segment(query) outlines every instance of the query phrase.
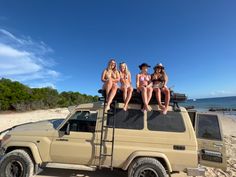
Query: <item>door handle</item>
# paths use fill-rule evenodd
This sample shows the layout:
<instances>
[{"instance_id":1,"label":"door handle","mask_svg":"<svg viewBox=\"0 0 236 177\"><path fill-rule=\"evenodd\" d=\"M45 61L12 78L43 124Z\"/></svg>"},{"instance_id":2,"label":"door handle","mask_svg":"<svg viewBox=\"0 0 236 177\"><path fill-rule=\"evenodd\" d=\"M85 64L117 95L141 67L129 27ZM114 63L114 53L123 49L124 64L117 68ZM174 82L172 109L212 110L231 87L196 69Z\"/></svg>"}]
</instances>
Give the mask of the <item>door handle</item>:
<instances>
[{"instance_id":1,"label":"door handle","mask_svg":"<svg viewBox=\"0 0 236 177\"><path fill-rule=\"evenodd\" d=\"M68 141L68 139L58 138L60 139L56 139L56 141Z\"/></svg>"}]
</instances>

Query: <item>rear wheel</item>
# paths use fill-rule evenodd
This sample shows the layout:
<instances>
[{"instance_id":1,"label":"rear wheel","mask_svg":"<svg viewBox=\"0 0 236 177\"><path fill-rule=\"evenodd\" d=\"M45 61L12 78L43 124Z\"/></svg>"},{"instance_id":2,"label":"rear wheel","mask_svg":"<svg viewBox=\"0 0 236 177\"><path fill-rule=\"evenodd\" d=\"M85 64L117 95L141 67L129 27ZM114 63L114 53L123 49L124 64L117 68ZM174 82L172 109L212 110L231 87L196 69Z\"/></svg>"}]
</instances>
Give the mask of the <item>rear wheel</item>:
<instances>
[{"instance_id":1,"label":"rear wheel","mask_svg":"<svg viewBox=\"0 0 236 177\"><path fill-rule=\"evenodd\" d=\"M34 166L34 164L29 154L24 150L15 150L8 153L1 159L0 166L0 176L3 177L29 177L33 176Z\"/></svg>"},{"instance_id":2,"label":"rear wheel","mask_svg":"<svg viewBox=\"0 0 236 177\"><path fill-rule=\"evenodd\" d=\"M130 165L128 172L128 177L166 177L167 175L166 171L162 164L157 160L153 158L140 158L135 161L135 162Z\"/></svg>"}]
</instances>

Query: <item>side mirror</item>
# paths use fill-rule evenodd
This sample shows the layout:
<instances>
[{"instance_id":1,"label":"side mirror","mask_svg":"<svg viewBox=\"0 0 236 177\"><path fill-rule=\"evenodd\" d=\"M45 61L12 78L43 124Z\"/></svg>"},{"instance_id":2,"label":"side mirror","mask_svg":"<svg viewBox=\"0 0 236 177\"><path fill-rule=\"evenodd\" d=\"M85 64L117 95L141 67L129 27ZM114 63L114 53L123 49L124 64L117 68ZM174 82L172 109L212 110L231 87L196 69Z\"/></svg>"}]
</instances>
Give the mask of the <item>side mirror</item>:
<instances>
[{"instance_id":1,"label":"side mirror","mask_svg":"<svg viewBox=\"0 0 236 177\"><path fill-rule=\"evenodd\" d=\"M65 135L70 135L70 123L67 123L65 133Z\"/></svg>"}]
</instances>

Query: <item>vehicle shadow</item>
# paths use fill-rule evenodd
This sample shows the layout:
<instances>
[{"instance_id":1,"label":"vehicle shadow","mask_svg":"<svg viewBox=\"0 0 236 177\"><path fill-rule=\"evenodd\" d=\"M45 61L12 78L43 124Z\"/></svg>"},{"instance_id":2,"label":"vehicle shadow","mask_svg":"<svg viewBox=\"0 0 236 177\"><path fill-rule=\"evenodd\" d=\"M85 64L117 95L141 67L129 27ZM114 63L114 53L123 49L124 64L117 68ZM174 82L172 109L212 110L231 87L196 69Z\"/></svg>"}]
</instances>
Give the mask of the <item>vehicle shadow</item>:
<instances>
[{"instance_id":1,"label":"vehicle shadow","mask_svg":"<svg viewBox=\"0 0 236 177\"><path fill-rule=\"evenodd\" d=\"M93 171L92 172L90 171L74 170L64 169L48 168L44 168L36 177L112 177L127 177L127 172L121 170L115 169L112 171L109 169L105 169Z\"/></svg>"}]
</instances>

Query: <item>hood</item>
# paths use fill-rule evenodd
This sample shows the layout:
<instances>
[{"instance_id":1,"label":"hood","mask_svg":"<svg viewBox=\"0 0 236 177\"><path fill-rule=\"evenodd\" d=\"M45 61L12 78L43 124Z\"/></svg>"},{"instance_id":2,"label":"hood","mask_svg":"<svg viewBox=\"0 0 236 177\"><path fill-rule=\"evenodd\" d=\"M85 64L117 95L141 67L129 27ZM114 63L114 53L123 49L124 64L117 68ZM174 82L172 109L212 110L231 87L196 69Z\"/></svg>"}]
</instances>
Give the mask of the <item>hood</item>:
<instances>
[{"instance_id":1,"label":"hood","mask_svg":"<svg viewBox=\"0 0 236 177\"><path fill-rule=\"evenodd\" d=\"M65 120L63 119L52 119L50 120L41 121L37 122L33 122L20 125L19 125L15 127L11 130L12 133L22 131L34 131L32 132L39 131L47 131L54 130Z\"/></svg>"}]
</instances>

